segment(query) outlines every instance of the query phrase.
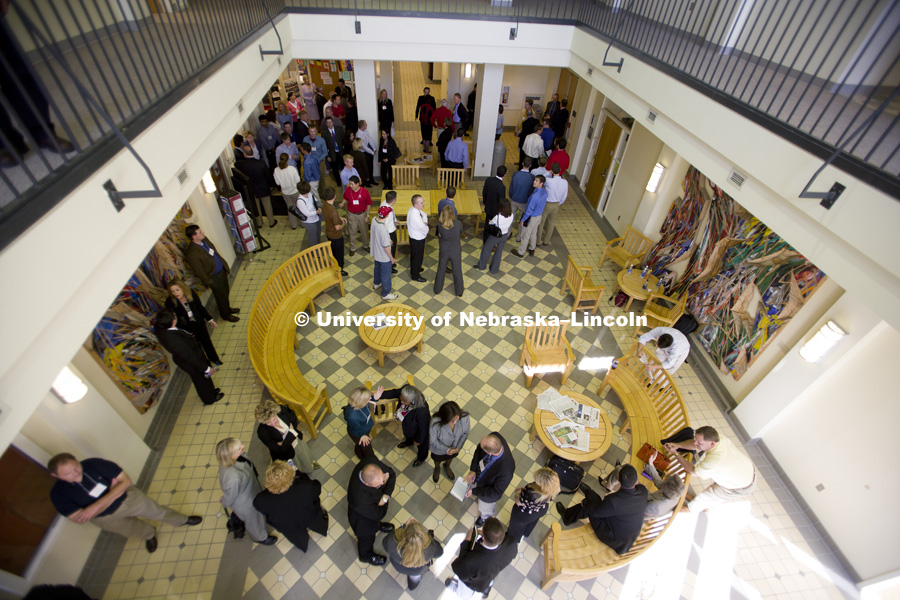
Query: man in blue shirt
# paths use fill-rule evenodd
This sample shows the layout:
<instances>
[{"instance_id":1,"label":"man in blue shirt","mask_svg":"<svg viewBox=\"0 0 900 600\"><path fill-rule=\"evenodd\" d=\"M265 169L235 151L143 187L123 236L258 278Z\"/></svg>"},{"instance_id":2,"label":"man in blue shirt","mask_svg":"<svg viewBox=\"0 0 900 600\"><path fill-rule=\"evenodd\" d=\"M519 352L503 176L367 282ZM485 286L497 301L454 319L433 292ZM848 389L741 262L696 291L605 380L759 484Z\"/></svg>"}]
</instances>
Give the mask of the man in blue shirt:
<instances>
[{"instance_id":1,"label":"man in blue shirt","mask_svg":"<svg viewBox=\"0 0 900 600\"><path fill-rule=\"evenodd\" d=\"M519 223L518 216L525 212L529 196L533 190L533 185L534 177L526 165L523 162L520 166L520 170L513 175L509 191L509 195L512 205L514 221ZM516 238L519 242L522 229L520 224Z\"/></svg>"},{"instance_id":2,"label":"man in blue shirt","mask_svg":"<svg viewBox=\"0 0 900 600\"><path fill-rule=\"evenodd\" d=\"M465 129L459 128L454 135L452 140L448 145L445 151L445 158L450 168L465 169L468 167L468 146L463 139Z\"/></svg>"},{"instance_id":3,"label":"man in blue shirt","mask_svg":"<svg viewBox=\"0 0 900 600\"><path fill-rule=\"evenodd\" d=\"M283 154L288 154L288 164L296 168L300 159L300 154L295 143L290 140L290 135L287 133L281 133L282 144L276 148L276 165L279 163Z\"/></svg>"},{"instance_id":4,"label":"man in blue shirt","mask_svg":"<svg viewBox=\"0 0 900 600\"><path fill-rule=\"evenodd\" d=\"M51 458L47 466L51 476L58 480L50 492L51 501L58 512L75 523L82 524L89 521L103 529L127 537L139 537L144 539L148 552L154 552L157 547L156 529L140 519L159 520L174 526L199 524L203 518L199 516L187 516L172 509L158 504L133 485L131 480L117 464L100 458L91 458L80 462L70 453L61 453Z\"/></svg>"},{"instance_id":5,"label":"man in blue shirt","mask_svg":"<svg viewBox=\"0 0 900 600\"><path fill-rule=\"evenodd\" d=\"M260 125L257 131L257 140L261 143L270 170L274 170L277 165L275 151L281 140L278 129L274 124L270 123L265 115L260 115L258 120Z\"/></svg>"},{"instance_id":6,"label":"man in blue shirt","mask_svg":"<svg viewBox=\"0 0 900 600\"><path fill-rule=\"evenodd\" d=\"M446 190L446 197L438 202L438 216L442 212L444 207L449 205L452 209L454 213L454 217L458 218L457 210L454 199L456 194L456 188L452 186L448 186Z\"/></svg>"},{"instance_id":7,"label":"man in blue shirt","mask_svg":"<svg viewBox=\"0 0 900 600\"><path fill-rule=\"evenodd\" d=\"M354 176L359 177L359 174L357 170L354 166L354 160L353 155L347 154L343 156L344 167L340 172L340 181L343 188L346 188L349 184L350 177Z\"/></svg>"},{"instance_id":8,"label":"man in blue shirt","mask_svg":"<svg viewBox=\"0 0 900 600\"><path fill-rule=\"evenodd\" d=\"M309 144L313 154L320 165L321 170L321 163L328 157L328 150L325 141L322 137L317 135L318 131L316 126L310 126L309 133L303 140L303 142Z\"/></svg>"},{"instance_id":9,"label":"man in blue shirt","mask_svg":"<svg viewBox=\"0 0 900 600\"><path fill-rule=\"evenodd\" d=\"M547 191L544 186L546 180L544 176L540 175L535 177L533 184L534 191L529 198L525 211L520 222L524 229L521 229L521 243L518 249L511 252L518 257L523 258L525 249L528 248L529 255L533 256L535 252L538 230L541 222L547 199Z\"/></svg>"},{"instance_id":10,"label":"man in blue shirt","mask_svg":"<svg viewBox=\"0 0 900 600\"><path fill-rule=\"evenodd\" d=\"M548 156L555 138L555 134L551 126L551 120L545 116L543 123L543 128L540 133L540 135L543 141L544 151Z\"/></svg>"},{"instance_id":11,"label":"man in blue shirt","mask_svg":"<svg viewBox=\"0 0 900 600\"><path fill-rule=\"evenodd\" d=\"M301 144L301 150L303 154L303 172L302 176L303 180L309 183L313 194L316 200L319 201L319 190L318 192L319 181L321 177L319 163L316 156L313 152L309 143L305 142Z\"/></svg>"}]
</instances>

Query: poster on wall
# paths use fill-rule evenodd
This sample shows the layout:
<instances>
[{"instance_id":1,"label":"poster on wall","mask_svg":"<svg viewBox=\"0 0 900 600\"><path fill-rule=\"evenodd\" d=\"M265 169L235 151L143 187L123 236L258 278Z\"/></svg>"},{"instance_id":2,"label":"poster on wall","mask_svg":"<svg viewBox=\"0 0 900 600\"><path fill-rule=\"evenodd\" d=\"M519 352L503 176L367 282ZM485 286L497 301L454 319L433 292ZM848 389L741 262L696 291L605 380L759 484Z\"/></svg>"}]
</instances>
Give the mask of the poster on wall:
<instances>
[{"instance_id":1,"label":"poster on wall","mask_svg":"<svg viewBox=\"0 0 900 600\"><path fill-rule=\"evenodd\" d=\"M502 88L501 103L505 105L508 104L509 98L510 88L509 86L505 86Z\"/></svg>"}]
</instances>

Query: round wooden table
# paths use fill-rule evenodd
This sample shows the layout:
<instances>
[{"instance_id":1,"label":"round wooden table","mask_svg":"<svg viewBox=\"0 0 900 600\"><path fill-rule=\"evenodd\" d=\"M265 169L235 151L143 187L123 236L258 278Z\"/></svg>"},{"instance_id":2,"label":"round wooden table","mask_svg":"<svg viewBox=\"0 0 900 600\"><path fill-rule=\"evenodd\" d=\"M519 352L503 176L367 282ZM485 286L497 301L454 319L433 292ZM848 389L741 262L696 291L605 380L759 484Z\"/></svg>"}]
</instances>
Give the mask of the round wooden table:
<instances>
[{"instance_id":1,"label":"round wooden table","mask_svg":"<svg viewBox=\"0 0 900 600\"><path fill-rule=\"evenodd\" d=\"M359 325L359 333L362 340L366 345L377 351L379 367L384 367L384 354L405 351L417 345L417 351L421 354L425 327L424 321L422 321L420 328L416 329L412 323L401 322L400 324L376 330L371 326L364 323ZM388 317L393 317L405 320L405 314L421 319L422 315L418 311L406 305L398 303L385 303L377 306L364 313L363 317L373 317L381 313Z\"/></svg>"},{"instance_id":2,"label":"round wooden table","mask_svg":"<svg viewBox=\"0 0 900 600\"><path fill-rule=\"evenodd\" d=\"M600 425L598 429L586 427L585 431L590 434L589 451L585 452L571 448L562 448L556 445L550 438L546 428L561 422L552 411L540 409L536 407L533 420L534 424L530 436L532 440L537 436L552 453L577 463L595 460L607 452L612 442L612 429L610 421L606 412L602 410L596 402L583 395L571 391L559 390L560 394L569 397L576 402L600 409Z\"/></svg>"},{"instance_id":3,"label":"round wooden table","mask_svg":"<svg viewBox=\"0 0 900 600\"><path fill-rule=\"evenodd\" d=\"M657 288L658 278L648 273L647 279L648 285L647 290L641 289L645 281L641 276L641 270L634 268L631 274L627 274L627 269L620 271L617 276L617 282L619 289L629 296L629 300L623 309L627 311L630 307L633 300L639 300L644 301L648 299L650 295L657 292Z\"/></svg>"},{"instance_id":4,"label":"round wooden table","mask_svg":"<svg viewBox=\"0 0 900 600\"><path fill-rule=\"evenodd\" d=\"M429 152L425 153L421 152L414 152L409 154L406 158L406 165L418 165L423 170L430 170L433 172L436 160L436 151L434 152Z\"/></svg>"}]
</instances>

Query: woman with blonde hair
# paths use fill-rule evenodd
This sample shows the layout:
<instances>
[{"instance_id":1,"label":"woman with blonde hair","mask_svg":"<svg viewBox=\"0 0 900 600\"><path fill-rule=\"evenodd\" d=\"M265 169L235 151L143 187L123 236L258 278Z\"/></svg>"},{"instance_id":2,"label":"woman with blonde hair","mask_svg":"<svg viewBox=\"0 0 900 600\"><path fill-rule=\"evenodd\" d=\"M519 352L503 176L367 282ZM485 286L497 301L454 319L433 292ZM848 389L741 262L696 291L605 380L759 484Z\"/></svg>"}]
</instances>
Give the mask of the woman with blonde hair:
<instances>
[{"instance_id":1,"label":"woman with blonde hair","mask_svg":"<svg viewBox=\"0 0 900 600\"><path fill-rule=\"evenodd\" d=\"M439 216L439 222L437 228L437 235L439 239L439 259L433 293L438 294L442 292L448 263L452 266L452 270L455 292L458 297L463 296L464 286L461 262L461 222L456 219L453 207L448 204L443 207Z\"/></svg>"},{"instance_id":2,"label":"woman with blonde hair","mask_svg":"<svg viewBox=\"0 0 900 600\"><path fill-rule=\"evenodd\" d=\"M267 533L263 515L254 508L254 499L261 490L257 476L256 469L244 453L245 448L239 439L230 437L219 441L216 447L216 455L219 466L219 479L221 488L224 494L220 499L222 505L231 509L245 523L246 531L257 544L272 545L278 540Z\"/></svg>"},{"instance_id":3,"label":"woman with blonde hair","mask_svg":"<svg viewBox=\"0 0 900 600\"><path fill-rule=\"evenodd\" d=\"M396 529L393 534L385 536L383 543L383 547L390 559L391 563L398 572L407 576L408 590L414 590L419 584L423 575L428 569L433 560L443 554L443 547L433 536L433 532L428 530L412 517L406 524Z\"/></svg>"},{"instance_id":4,"label":"woman with blonde hair","mask_svg":"<svg viewBox=\"0 0 900 600\"><path fill-rule=\"evenodd\" d=\"M560 492L560 483L558 475L549 467L544 467L535 472L533 482L516 490L514 494L514 505L512 509L507 534L513 537L517 543L523 538L529 536L540 519L547 511L550 504Z\"/></svg>"},{"instance_id":5,"label":"woman with blonde hair","mask_svg":"<svg viewBox=\"0 0 900 600\"><path fill-rule=\"evenodd\" d=\"M272 460L292 461L296 459L296 465L302 473L311 473L320 466L312 460L311 454L302 434L299 430L299 422L295 413L289 407L279 404L271 399L265 399L255 408L255 416L258 423L257 434L260 440L269 450Z\"/></svg>"},{"instance_id":6,"label":"woman with blonde hair","mask_svg":"<svg viewBox=\"0 0 900 600\"><path fill-rule=\"evenodd\" d=\"M365 387L360 386L352 390L348 396L348 404L343 407L343 412L347 425L348 434L355 443L354 452L357 457L362 460L368 457L374 457L374 451L371 445L371 439L368 435L374 425L372 414L375 402L380 398L384 391L384 386L379 386L374 393Z\"/></svg>"},{"instance_id":7,"label":"woman with blonde hair","mask_svg":"<svg viewBox=\"0 0 900 600\"><path fill-rule=\"evenodd\" d=\"M202 348L208 360L219 367L223 364L212 343L207 324L213 328L217 328L216 322L207 311L197 294L180 279L172 279L168 285L169 296L164 304L175 313L177 320L177 327L193 334Z\"/></svg>"},{"instance_id":8,"label":"woman with blonde hair","mask_svg":"<svg viewBox=\"0 0 900 600\"><path fill-rule=\"evenodd\" d=\"M266 517L267 522L280 532L292 543L305 553L308 549L309 539L308 529L325 536L328 528L328 513L321 507L320 498L322 488L321 483L297 471L284 461L276 460L270 464L265 473L266 490L259 493L253 503L254 507Z\"/></svg>"},{"instance_id":9,"label":"woman with blonde hair","mask_svg":"<svg viewBox=\"0 0 900 600\"><path fill-rule=\"evenodd\" d=\"M293 125L295 120L286 103L279 101L276 114L276 120L279 128L283 130L285 123L291 123Z\"/></svg>"}]
</instances>

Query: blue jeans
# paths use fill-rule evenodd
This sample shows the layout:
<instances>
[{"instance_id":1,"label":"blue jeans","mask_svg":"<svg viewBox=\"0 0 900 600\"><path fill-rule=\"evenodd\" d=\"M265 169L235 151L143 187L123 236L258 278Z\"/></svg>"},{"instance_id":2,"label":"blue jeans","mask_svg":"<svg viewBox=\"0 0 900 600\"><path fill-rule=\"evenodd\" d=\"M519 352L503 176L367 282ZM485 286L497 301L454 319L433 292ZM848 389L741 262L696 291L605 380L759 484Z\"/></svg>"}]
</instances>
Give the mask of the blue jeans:
<instances>
[{"instance_id":1,"label":"blue jeans","mask_svg":"<svg viewBox=\"0 0 900 600\"><path fill-rule=\"evenodd\" d=\"M384 262L374 261L374 285L382 285L381 292L382 298L391 292L391 272L392 264L390 261Z\"/></svg>"}]
</instances>

